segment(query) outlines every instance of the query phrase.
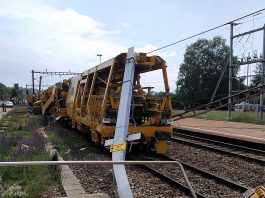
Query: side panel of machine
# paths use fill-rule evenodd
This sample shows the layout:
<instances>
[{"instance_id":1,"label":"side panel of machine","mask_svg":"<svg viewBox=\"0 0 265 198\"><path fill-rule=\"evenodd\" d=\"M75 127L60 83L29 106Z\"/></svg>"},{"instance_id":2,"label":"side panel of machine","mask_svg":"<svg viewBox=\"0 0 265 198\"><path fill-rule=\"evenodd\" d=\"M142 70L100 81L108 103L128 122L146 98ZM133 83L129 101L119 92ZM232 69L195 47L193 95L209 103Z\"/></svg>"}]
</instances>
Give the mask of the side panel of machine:
<instances>
[{"instance_id":1,"label":"side panel of machine","mask_svg":"<svg viewBox=\"0 0 265 198\"><path fill-rule=\"evenodd\" d=\"M67 115L70 117L72 117L74 105L74 102L76 97L78 84L79 82L80 76L75 76L77 77L73 77L70 82L68 94L66 99Z\"/></svg>"}]
</instances>

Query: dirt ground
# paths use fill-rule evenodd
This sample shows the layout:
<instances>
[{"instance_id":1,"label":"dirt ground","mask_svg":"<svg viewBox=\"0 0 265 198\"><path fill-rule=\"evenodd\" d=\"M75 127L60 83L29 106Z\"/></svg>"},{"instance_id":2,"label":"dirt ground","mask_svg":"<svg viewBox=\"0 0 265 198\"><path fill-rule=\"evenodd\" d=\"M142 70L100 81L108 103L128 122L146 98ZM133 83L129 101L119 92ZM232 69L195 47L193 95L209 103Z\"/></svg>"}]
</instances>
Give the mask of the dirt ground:
<instances>
[{"instance_id":1,"label":"dirt ground","mask_svg":"<svg viewBox=\"0 0 265 198\"><path fill-rule=\"evenodd\" d=\"M2 108L0 108L0 120L2 117L3 116L8 112L14 108L6 108L6 113L5 111L4 113Z\"/></svg>"}]
</instances>

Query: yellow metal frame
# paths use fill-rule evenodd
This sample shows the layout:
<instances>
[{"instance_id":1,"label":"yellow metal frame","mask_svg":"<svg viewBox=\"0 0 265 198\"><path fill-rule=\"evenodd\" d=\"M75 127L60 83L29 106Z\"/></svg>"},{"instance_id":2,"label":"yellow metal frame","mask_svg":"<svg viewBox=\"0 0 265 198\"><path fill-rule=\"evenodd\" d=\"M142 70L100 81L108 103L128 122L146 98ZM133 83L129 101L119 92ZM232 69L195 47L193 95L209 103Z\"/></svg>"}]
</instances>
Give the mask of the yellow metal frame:
<instances>
[{"instance_id":1,"label":"yellow metal frame","mask_svg":"<svg viewBox=\"0 0 265 198\"><path fill-rule=\"evenodd\" d=\"M112 138L115 128L115 115L112 119L107 111L111 110L114 116L117 109L118 109L125 63L127 54L123 53L109 60L86 71L80 75L63 82L68 85L68 92L61 93L59 97L57 91L63 85L58 83L53 87L43 92L42 97L42 105L43 113L47 112L51 113L55 117L64 117L70 119L72 124L72 128L77 128L81 131L86 132L91 132L93 141L99 143L104 143L105 140ZM135 141L134 144L142 143L147 145L155 143L156 147L154 149L159 153L165 153L167 148L167 140L156 138L155 134L158 130L162 133L171 133L172 130L170 126L161 123L162 118L162 112L166 110L169 114L169 120L172 116L172 110L171 99L169 95L169 86L165 62L160 56L146 56L146 54L138 53L135 59L135 81L133 89L133 97L141 102L136 104L132 104L132 108L146 113L142 115L142 124L132 124L128 127L129 135L140 131L145 141ZM140 77L141 73L157 70L162 69L165 89L165 93L162 99L151 96L150 93L151 87L142 87L140 83ZM66 107L60 108L59 101L64 100ZM114 123L104 123L103 120L108 118L114 121ZM144 89L148 90L147 94Z\"/></svg>"}]
</instances>

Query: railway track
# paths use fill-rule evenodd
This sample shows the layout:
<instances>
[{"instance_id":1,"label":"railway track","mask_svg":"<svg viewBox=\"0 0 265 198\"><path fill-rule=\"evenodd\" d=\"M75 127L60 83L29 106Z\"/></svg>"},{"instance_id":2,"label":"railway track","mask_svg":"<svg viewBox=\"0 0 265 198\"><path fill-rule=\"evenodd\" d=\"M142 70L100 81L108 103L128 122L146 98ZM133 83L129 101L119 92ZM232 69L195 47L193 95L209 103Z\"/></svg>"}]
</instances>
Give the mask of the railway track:
<instances>
[{"instance_id":1,"label":"railway track","mask_svg":"<svg viewBox=\"0 0 265 198\"><path fill-rule=\"evenodd\" d=\"M192 165L179 161L183 166L186 172L188 171L187 175L191 180L195 177L200 177L201 179L201 183L203 183L208 184L209 182L205 180L210 180L214 181L216 185L222 185L223 185L232 190L242 193L242 194L250 188L250 187L245 186L230 180L223 177L221 177L208 171L206 171ZM189 190L188 186L185 185L183 181L175 180L176 176L173 172L172 174L171 172L172 170L172 166L163 171L160 170L156 168L148 166L149 165L139 165L154 175L160 178L170 184L180 189L184 192L190 194L190 190ZM207 184L204 189L200 189L196 185L196 183L191 181L197 197L212 197L206 192L203 193L199 191L205 191L205 189L211 189L211 187L207 188ZM168 156L162 155L157 158L145 158L141 160L157 160L176 161ZM184 177L180 175L177 177L182 178L180 177ZM217 186L216 187L216 189L220 189ZM137 160L134 158L129 158L132 159ZM165 174L163 173L164 171L167 173Z\"/></svg>"},{"instance_id":2,"label":"railway track","mask_svg":"<svg viewBox=\"0 0 265 198\"><path fill-rule=\"evenodd\" d=\"M166 182L172 186L179 189L188 194L191 195L191 194L190 190L188 186L183 184L175 179L164 174L163 174L154 168L149 167L151 166L145 165L136 165L148 171L155 176ZM199 198L205 198L205 196L195 191L196 196ZM132 157L126 157L130 160L137 160L139 159ZM149 160L150 160L150 158L146 159Z\"/></svg>"},{"instance_id":3,"label":"railway track","mask_svg":"<svg viewBox=\"0 0 265 198\"><path fill-rule=\"evenodd\" d=\"M217 152L225 154L230 155L243 159L247 160L261 164L265 164L265 151L263 150L258 149L250 147L225 142L197 136L193 134L188 134L182 131L178 131L173 133L173 138L172 136L171 141L176 142L187 144L198 147L203 148Z\"/></svg>"},{"instance_id":4,"label":"railway track","mask_svg":"<svg viewBox=\"0 0 265 198\"><path fill-rule=\"evenodd\" d=\"M196 197L241 197L244 191L248 190L248 187L233 181L240 181L232 178L229 180L227 175L222 177L218 176L219 172L212 173L212 172L203 170L199 168L199 164L193 164L188 161L181 159L187 163L181 162L189 178L196 193ZM168 187L168 191L175 192L173 190L182 192L189 196L190 192L180 172L177 167L167 166L156 165L152 166L140 166L155 177L160 178ZM133 190L142 194L148 188L153 190L152 195L159 194L164 195L168 195L166 191L164 192L158 189L153 184L160 186L160 181L153 183L151 178L147 181L145 174L143 177L136 175L129 175L133 181L133 185L135 186ZM88 171L88 167L83 168L81 167L77 167L74 172L77 174L84 184L91 188L91 183L95 182L88 179L91 178L91 174L95 174L94 168L89 168L92 169L89 173ZM102 157L96 148L92 147L90 152L83 152L77 149L78 153L86 159ZM171 158L167 156L159 156L159 159L157 156L144 159L153 160L174 160L178 158ZM108 185L112 184L111 176L107 170L106 173L102 174L102 178L106 178L107 174L109 178ZM98 185L93 187L93 188L98 190L99 186L102 185L101 181L98 181ZM138 183L141 183L141 187L145 186L138 191ZM92 180L98 177L98 173L96 173ZM107 193L111 193L112 189L110 189ZM113 198L116 195L111 194ZM133 180L132 177L138 178ZM151 196L149 193L145 195ZM223 196L219 193L223 193ZM172 185L172 189L170 188ZM113 189L116 187L112 187ZM82 160L83 158L79 159Z\"/></svg>"},{"instance_id":5,"label":"railway track","mask_svg":"<svg viewBox=\"0 0 265 198\"><path fill-rule=\"evenodd\" d=\"M190 194L190 190L187 186L176 180L171 177L167 176L168 175L163 174L157 170L146 165L138 165L140 166L154 175L158 177L164 181L165 181L170 184L173 185L173 186L178 188L184 192L188 194ZM195 192L196 196L199 198L206 198L205 196L197 192Z\"/></svg>"}]
</instances>

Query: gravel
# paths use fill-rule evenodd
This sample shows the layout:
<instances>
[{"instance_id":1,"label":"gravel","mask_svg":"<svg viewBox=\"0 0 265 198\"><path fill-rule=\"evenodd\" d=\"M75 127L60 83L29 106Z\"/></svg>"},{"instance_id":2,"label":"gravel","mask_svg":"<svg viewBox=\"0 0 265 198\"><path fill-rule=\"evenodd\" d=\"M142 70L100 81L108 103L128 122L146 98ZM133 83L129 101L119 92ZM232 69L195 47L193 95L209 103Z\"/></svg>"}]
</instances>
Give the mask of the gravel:
<instances>
[{"instance_id":1,"label":"gravel","mask_svg":"<svg viewBox=\"0 0 265 198\"><path fill-rule=\"evenodd\" d=\"M265 171L264 167L258 164L226 155L180 143L170 142L168 156L174 159L182 161L202 169L250 187L254 187L265 184L265 178L263 178ZM127 173L134 197L185 197L185 194L164 181L154 176L146 170L139 167L130 165L131 166L126 166ZM105 193L112 197L118 197L118 193L116 187L111 166L89 165L72 165L71 168L83 187L87 193ZM205 178L191 171L187 170L187 174L196 191L209 197L242 197L242 193L240 193L211 179ZM78 148L71 147L69 158L68 160L111 160L111 157L103 150L85 140L78 145L83 145ZM159 171L186 184L178 168L171 165L159 166L155 166Z\"/></svg>"},{"instance_id":2,"label":"gravel","mask_svg":"<svg viewBox=\"0 0 265 198\"><path fill-rule=\"evenodd\" d=\"M70 165L71 169L78 179L86 192L90 194L95 193L105 193L109 195L111 197L118 197L118 193L117 192L116 187L113 181L112 167L104 165L105 166L99 165ZM79 150L79 149L71 152L71 155L70 160L109 160L111 159L107 155L102 152L101 152L99 148L95 146L88 146L87 145L86 150Z\"/></svg>"},{"instance_id":3,"label":"gravel","mask_svg":"<svg viewBox=\"0 0 265 198\"><path fill-rule=\"evenodd\" d=\"M130 165L132 166L126 166L126 169L129 181L134 197L179 197L184 196L184 193L177 189L171 186L158 178L147 172L143 169L136 166ZM86 192L91 193L105 193L112 197L118 197L118 193L116 189L116 185L114 183L114 179L111 166L87 165L82 166L80 165L72 165L71 168L85 190ZM71 160L111 160L111 158L103 152L102 153L98 147L92 147L88 146L87 149L82 151L78 150L72 152Z\"/></svg>"},{"instance_id":4,"label":"gravel","mask_svg":"<svg viewBox=\"0 0 265 198\"><path fill-rule=\"evenodd\" d=\"M155 198L164 197L186 197L184 193L177 189L171 186L160 179L154 176L150 173L139 167L135 166L127 166L126 168L129 181L131 188L133 192L133 196L138 198L151 197L157 197Z\"/></svg>"},{"instance_id":5,"label":"gravel","mask_svg":"<svg viewBox=\"0 0 265 198\"><path fill-rule=\"evenodd\" d=\"M200 168L204 170L209 171L218 175L239 183L253 188L259 185L265 185L265 179L264 175L265 171L265 167L261 165L254 162L253 163L233 156L230 156L211 151L206 149L194 147L190 145L186 145L181 143L171 142L169 144L169 152L168 156L174 159L182 161Z\"/></svg>"},{"instance_id":6,"label":"gravel","mask_svg":"<svg viewBox=\"0 0 265 198\"><path fill-rule=\"evenodd\" d=\"M181 197L186 195L178 189L175 188L143 169L137 166L129 165L131 166L126 166L126 169L129 181L134 197ZM112 168L112 166L108 165L71 165L70 167L82 186L86 192L90 194L95 193L105 193L112 197L118 197L118 193L114 179ZM105 149L104 150L93 144L88 142L86 139L80 141L80 137L79 140L72 143L72 145L67 146L72 149L65 149L68 153L68 160L111 160L111 157ZM53 132L64 131L64 138L68 134L64 128L62 129L55 128Z\"/></svg>"},{"instance_id":7,"label":"gravel","mask_svg":"<svg viewBox=\"0 0 265 198\"><path fill-rule=\"evenodd\" d=\"M42 198L57 198L66 197L66 195L64 191L62 186L56 185L51 185L47 187L41 197Z\"/></svg>"},{"instance_id":8,"label":"gravel","mask_svg":"<svg viewBox=\"0 0 265 198\"><path fill-rule=\"evenodd\" d=\"M207 197L234 197L234 198L238 197L238 198L243 196L240 192L226 186L220 183L216 182L216 180L205 177L186 169L185 171L192 186L195 191L196 192L204 195ZM152 165L151 167L156 169L157 170L161 173L166 175L178 181L187 186L183 176L178 167L170 165L166 165L160 166Z\"/></svg>"}]
</instances>

